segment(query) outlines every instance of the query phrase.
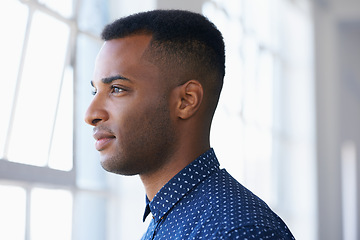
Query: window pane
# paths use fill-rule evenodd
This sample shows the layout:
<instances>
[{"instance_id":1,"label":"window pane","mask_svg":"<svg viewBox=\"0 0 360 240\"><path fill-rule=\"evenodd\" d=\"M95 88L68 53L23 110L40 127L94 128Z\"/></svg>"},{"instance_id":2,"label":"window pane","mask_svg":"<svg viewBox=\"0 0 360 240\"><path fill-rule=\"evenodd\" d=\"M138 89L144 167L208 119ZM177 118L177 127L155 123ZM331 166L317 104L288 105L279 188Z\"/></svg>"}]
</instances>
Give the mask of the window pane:
<instances>
[{"instance_id":1,"label":"window pane","mask_svg":"<svg viewBox=\"0 0 360 240\"><path fill-rule=\"evenodd\" d=\"M71 67L67 67L64 76L63 83L62 83L60 100L56 117L55 127L54 132L49 159L49 167L60 170L68 171L72 169L73 165L73 99L73 70Z\"/></svg>"},{"instance_id":2,"label":"window pane","mask_svg":"<svg viewBox=\"0 0 360 240\"><path fill-rule=\"evenodd\" d=\"M88 32L93 34L99 37L104 25L109 24L109 20L108 13L109 8L107 4L108 1L98 0L88 0L86 1L80 1L79 11L78 18L78 26L81 31Z\"/></svg>"},{"instance_id":3,"label":"window pane","mask_svg":"<svg viewBox=\"0 0 360 240\"><path fill-rule=\"evenodd\" d=\"M245 28L253 33L255 33L260 41L267 44L270 44L273 36L272 33L273 28L272 23L273 18L271 18L272 8L276 3L276 1L251 0L245 0L244 3L245 9L244 14L245 12L244 20Z\"/></svg>"},{"instance_id":4,"label":"window pane","mask_svg":"<svg viewBox=\"0 0 360 240\"><path fill-rule=\"evenodd\" d=\"M110 228L110 224L107 220L108 199L103 195L98 195L87 192L78 192L75 199L74 218L74 239L98 240L102 239L106 239L106 231Z\"/></svg>"},{"instance_id":5,"label":"window pane","mask_svg":"<svg viewBox=\"0 0 360 240\"><path fill-rule=\"evenodd\" d=\"M244 171L246 181L246 185L256 194L269 204L273 203L274 192L272 188L273 184L272 165L271 158L272 160L272 138L271 131L267 132L260 128L256 125L244 125L244 155L246 163L245 162L246 171ZM261 176L261 180L259 180L259 176Z\"/></svg>"},{"instance_id":6,"label":"window pane","mask_svg":"<svg viewBox=\"0 0 360 240\"><path fill-rule=\"evenodd\" d=\"M31 240L71 240L72 220L72 207L73 201L71 193L65 190L59 190L35 188L31 194L31 207L30 211L31 217L30 222L31 220L30 232Z\"/></svg>"},{"instance_id":7,"label":"window pane","mask_svg":"<svg viewBox=\"0 0 360 240\"><path fill-rule=\"evenodd\" d=\"M8 186L4 186L0 185L0 232L0 239L13 240L23 240L25 236L25 225L26 213L25 209L26 205L26 195L25 190L19 187Z\"/></svg>"},{"instance_id":8,"label":"window pane","mask_svg":"<svg viewBox=\"0 0 360 240\"><path fill-rule=\"evenodd\" d=\"M17 1L11 0L2 0L0 3L0 29L5 36L0 37L0 66L2 66L0 72L1 75L0 84L2 90L0 96L0 110L1 114L0 123L0 158L6 157L4 154L4 148L12 105L12 101L14 96L14 89L16 84L17 76L22 48L28 12L27 7Z\"/></svg>"},{"instance_id":9,"label":"window pane","mask_svg":"<svg viewBox=\"0 0 360 240\"><path fill-rule=\"evenodd\" d=\"M257 94L257 105L256 109L258 109L256 118L258 123L263 127L269 129L272 127L273 111L273 88L274 66L273 59L270 53L262 50L258 57L258 70L256 82L257 88L256 90Z\"/></svg>"},{"instance_id":10,"label":"window pane","mask_svg":"<svg viewBox=\"0 0 360 240\"><path fill-rule=\"evenodd\" d=\"M73 12L73 0L60 0L62 1L56 0L39 0L40 3L44 4L48 7L59 13L65 17L69 18L72 16Z\"/></svg>"},{"instance_id":11,"label":"window pane","mask_svg":"<svg viewBox=\"0 0 360 240\"><path fill-rule=\"evenodd\" d=\"M44 166L47 164L55 113L59 94L60 86L68 44L69 32L69 27L63 23L43 13L37 12L34 16L29 40L28 51L26 56L23 74L19 91L19 98L17 103L13 129L10 140L8 160L12 161L30 164L40 166Z\"/></svg>"}]
</instances>

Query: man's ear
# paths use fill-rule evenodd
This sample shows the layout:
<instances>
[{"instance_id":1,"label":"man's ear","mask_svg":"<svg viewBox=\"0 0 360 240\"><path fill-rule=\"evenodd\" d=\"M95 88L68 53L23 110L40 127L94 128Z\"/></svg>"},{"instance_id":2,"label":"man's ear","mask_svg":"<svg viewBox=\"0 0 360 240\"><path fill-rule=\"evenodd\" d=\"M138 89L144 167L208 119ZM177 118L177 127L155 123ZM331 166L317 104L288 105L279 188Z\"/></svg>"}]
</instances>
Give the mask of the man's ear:
<instances>
[{"instance_id":1,"label":"man's ear","mask_svg":"<svg viewBox=\"0 0 360 240\"><path fill-rule=\"evenodd\" d=\"M198 110L202 102L203 98L203 88L199 81L195 80L189 80L184 84L180 86L179 87L179 91L177 107L177 116L182 119L187 119L193 116Z\"/></svg>"}]
</instances>

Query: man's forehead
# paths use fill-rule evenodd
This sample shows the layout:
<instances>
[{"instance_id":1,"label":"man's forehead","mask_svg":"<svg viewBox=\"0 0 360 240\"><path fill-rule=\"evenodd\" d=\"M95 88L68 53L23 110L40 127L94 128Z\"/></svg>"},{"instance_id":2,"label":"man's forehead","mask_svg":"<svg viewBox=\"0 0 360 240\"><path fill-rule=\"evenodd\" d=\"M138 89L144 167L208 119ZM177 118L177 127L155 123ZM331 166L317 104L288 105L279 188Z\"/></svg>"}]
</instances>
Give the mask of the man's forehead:
<instances>
[{"instance_id":1,"label":"man's forehead","mask_svg":"<svg viewBox=\"0 0 360 240\"><path fill-rule=\"evenodd\" d=\"M100 65L102 63L111 64L112 61L118 62L125 61L129 63L133 62L137 62L148 61L144 57L149 45L152 36L146 35L133 35L122 38L120 38L109 40L104 42L97 56L96 61L96 65Z\"/></svg>"},{"instance_id":2,"label":"man's forehead","mask_svg":"<svg viewBox=\"0 0 360 240\"><path fill-rule=\"evenodd\" d=\"M152 36L147 34L137 34L135 35L131 35L121 38L119 38L108 40L104 42L100 51L104 51L123 50L127 50L129 49L134 50L138 50L139 52L143 52L148 46L152 38Z\"/></svg>"},{"instance_id":3,"label":"man's forehead","mask_svg":"<svg viewBox=\"0 0 360 240\"><path fill-rule=\"evenodd\" d=\"M151 35L142 34L140 35L133 35L123 38L119 38L105 41L98 55L96 60L93 78L93 84L112 82L108 79L127 80L133 83L137 82L150 81L154 83L160 80L159 67L155 62L151 61L146 53L151 39Z\"/></svg>"}]
</instances>

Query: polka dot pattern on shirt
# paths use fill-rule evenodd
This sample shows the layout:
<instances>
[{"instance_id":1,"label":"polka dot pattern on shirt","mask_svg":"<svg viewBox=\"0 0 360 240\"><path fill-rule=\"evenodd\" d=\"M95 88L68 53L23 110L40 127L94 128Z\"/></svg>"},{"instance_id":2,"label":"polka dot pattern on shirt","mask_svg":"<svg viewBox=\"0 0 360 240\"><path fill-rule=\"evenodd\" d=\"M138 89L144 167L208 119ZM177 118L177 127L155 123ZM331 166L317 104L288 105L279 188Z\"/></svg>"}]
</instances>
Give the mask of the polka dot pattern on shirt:
<instances>
[{"instance_id":1,"label":"polka dot pattern on shirt","mask_svg":"<svg viewBox=\"0 0 360 240\"><path fill-rule=\"evenodd\" d=\"M250 239L294 239L294 238L285 224L264 202L244 187L233 178L224 170L219 170L219 163L212 148L191 163L167 183L156 195L151 202L147 201L147 210L145 211L144 218L151 212L153 216L148 229L142 239L146 240L151 239Z\"/></svg>"}]
</instances>

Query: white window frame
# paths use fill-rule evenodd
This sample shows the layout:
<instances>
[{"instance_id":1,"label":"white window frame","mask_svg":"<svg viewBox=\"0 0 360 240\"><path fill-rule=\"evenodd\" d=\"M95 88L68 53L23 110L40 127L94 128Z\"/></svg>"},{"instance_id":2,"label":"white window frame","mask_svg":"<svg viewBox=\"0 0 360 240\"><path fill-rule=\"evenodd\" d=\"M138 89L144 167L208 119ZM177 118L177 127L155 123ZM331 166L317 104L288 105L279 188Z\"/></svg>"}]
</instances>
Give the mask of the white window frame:
<instances>
[{"instance_id":1,"label":"white window frame","mask_svg":"<svg viewBox=\"0 0 360 240\"><path fill-rule=\"evenodd\" d=\"M80 34L84 35L97 42L101 43L100 37L89 31L84 31L79 29L77 20L80 10L81 0L73 0L74 8L72 17L68 18L35 0L17 0L28 7L28 15L21 53L21 57L18 70L18 74L16 82L9 124L5 140L4 153L4 157L0 159L0 185L20 187L26 191L26 212L25 233L24 240L30 240L30 219L31 193L34 188L57 189L70 191L73 196L74 201L72 214L74 219L76 218L84 220L83 216L76 216L76 208L78 194L91 194L96 197L103 196L110 201L113 196L108 186L85 187L78 183L77 157L79 157L77 149L77 143L85 137L79 136L82 132L75 128L80 124L86 125L77 111L83 104L77 102L78 100L85 101L75 95L77 85L76 72L77 74L76 57L76 49L77 39ZM44 13L68 25L70 31L66 56L64 65L62 72L63 75L69 65L73 68L73 87L74 91L73 100L73 165L71 171L66 171L54 169L47 166L37 166L21 163L9 161L7 154L9 141L8 140L12 130L15 112L24 65L26 52L29 40L29 36L31 29L31 24L33 16L36 11ZM78 222L73 221L72 234L72 239L76 239L79 234L77 227ZM61 87L58 96L58 106L61 93ZM53 123L53 132L56 124L56 117ZM80 156L85 158L88 156Z\"/></svg>"}]
</instances>

